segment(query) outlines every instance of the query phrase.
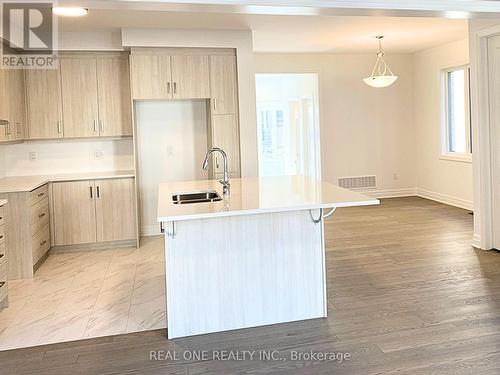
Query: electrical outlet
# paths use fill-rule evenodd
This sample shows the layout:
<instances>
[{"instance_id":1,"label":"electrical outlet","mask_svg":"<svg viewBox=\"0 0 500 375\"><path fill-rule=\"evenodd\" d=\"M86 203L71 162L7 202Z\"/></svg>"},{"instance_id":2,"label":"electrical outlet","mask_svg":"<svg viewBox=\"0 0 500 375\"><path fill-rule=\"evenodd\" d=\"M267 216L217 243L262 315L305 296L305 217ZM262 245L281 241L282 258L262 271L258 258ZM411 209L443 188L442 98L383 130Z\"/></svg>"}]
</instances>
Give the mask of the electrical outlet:
<instances>
[{"instance_id":1,"label":"electrical outlet","mask_svg":"<svg viewBox=\"0 0 500 375\"><path fill-rule=\"evenodd\" d=\"M104 154L102 150L98 150L94 152L94 158L95 160L99 160L104 158Z\"/></svg>"},{"instance_id":2,"label":"electrical outlet","mask_svg":"<svg viewBox=\"0 0 500 375\"><path fill-rule=\"evenodd\" d=\"M35 152L29 152L29 160L32 161L36 161L37 159L37 153Z\"/></svg>"}]
</instances>

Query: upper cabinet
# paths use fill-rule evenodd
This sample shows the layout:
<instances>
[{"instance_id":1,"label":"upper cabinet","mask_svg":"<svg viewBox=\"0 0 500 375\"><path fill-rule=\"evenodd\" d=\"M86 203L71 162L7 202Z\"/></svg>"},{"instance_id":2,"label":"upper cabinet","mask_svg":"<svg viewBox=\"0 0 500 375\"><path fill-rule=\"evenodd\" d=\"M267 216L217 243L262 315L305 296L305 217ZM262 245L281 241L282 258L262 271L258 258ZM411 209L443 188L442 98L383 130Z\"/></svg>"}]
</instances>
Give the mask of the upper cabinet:
<instances>
[{"instance_id":1,"label":"upper cabinet","mask_svg":"<svg viewBox=\"0 0 500 375\"><path fill-rule=\"evenodd\" d=\"M60 65L58 70L27 70L26 75L26 94L29 124L29 139L79 138L109 136L132 136L132 127L128 57L121 55L105 54L93 54L63 55L60 59Z\"/></svg>"},{"instance_id":2,"label":"upper cabinet","mask_svg":"<svg viewBox=\"0 0 500 375\"><path fill-rule=\"evenodd\" d=\"M172 93L174 99L187 99L210 98L209 62L209 56L185 55L181 55L179 56L171 56L172 76Z\"/></svg>"},{"instance_id":3,"label":"upper cabinet","mask_svg":"<svg viewBox=\"0 0 500 375\"><path fill-rule=\"evenodd\" d=\"M214 56L210 56L210 78L212 105L212 112L214 115L225 114L237 114L237 81L236 58L235 56L216 55Z\"/></svg>"},{"instance_id":4,"label":"upper cabinet","mask_svg":"<svg viewBox=\"0 0 500 375\"><path fill-rule=\"evenodd\" d=\"M97 76L98 92L99 114L99 131L101 136L115 136L132 135L132 128L130 91L129 70L129 63L127 57L97 57Z\"/></svg>"},{"instance_id":5,"label":"upper cabinet","mask_svg":"<svg viewBox=\"0 0 500 375\"><path fill-rule=\"evenodd\" d=\"M62 102L64 133L64 138L77 137L94 137L99 135L99 131L98 124L99 120L98 103L97 68L95 59L81 58L83 59L60 59L60 68L62 92Z\"/></svg>"},{"instance_id":6,"label":"upper cabinet","mask_svg":"<svg viewBox=\"0 0 500 375\"><path fill-rule=\"evenodd\" d=\"M170 56L162 55L153 55L130 55L130 62L132 97L135 99L167 99L172 98L172 82Z\"/></svg>"},{"instance_id":7,"label":"upper cabinet","mask_svg":"<svg viewBox=\"0 0 500 375\"><path fill-rule=\"evenodd\" d=\"M63 136L62 122L61 87L60 75L58 70L46 69L42 70L26 70L26 87L27 109L27 115L29 126L28 130L30 139L59 138Z\"/></svg>"},{"instance_id":8,"label":"upper cabinet","mask_svg":"<svg viewBox=\"0 0 500 375\"><path fill-rule=\"evenodd\" d=\"M17 69L0 70L0 120L3 120L0 126L0 142L10 142L24 139L25 127L25 101L24 94L25 90L24 71Z\"/></svg>"},{"instance_id":9,"label":"upper cabinet","mask_svg":"<svg viewBox=\"0 0 500 375\"><path fill-rule=\"evenodd\" d=\"M161 49L160 51L148 49L138 49L132 51L130 58L131 65L132 99L208 99L210 96L210 80L209 55L189 54L182 49Z\"/></svg>"}]
</instances>

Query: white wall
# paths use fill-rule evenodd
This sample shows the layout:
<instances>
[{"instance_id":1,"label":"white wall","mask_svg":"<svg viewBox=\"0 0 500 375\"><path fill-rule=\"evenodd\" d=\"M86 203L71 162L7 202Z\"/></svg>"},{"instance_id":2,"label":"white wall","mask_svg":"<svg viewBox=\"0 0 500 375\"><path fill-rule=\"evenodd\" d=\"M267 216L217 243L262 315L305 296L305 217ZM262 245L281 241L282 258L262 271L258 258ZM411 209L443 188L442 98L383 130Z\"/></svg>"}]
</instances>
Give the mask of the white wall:
<instances>
[{"instance_id":1,"label":"white wall","mask_svg":"<svg viewBox=\"0 0 500 375\"><path fill-rule=\"evenodd\" d=\"M32 141L24 143L6 145L2 146L4 153L4 175L9 176L86 172L118 170L133 170L133 144L131 139L115 140L100 140L90 139L84 140ZM29 160L29 152L36 152L37 160L33 161ZM95 151L102 151L103 157L99 159L95 158Z\"/></svg>"},{"instance_id":2,"label":"white wall","mask_svg":"<svg viewBox=\"0 0 500 375\"><path fill-rule=\"evenodd\" d=\"M414 131L413 122L413 55L388 55L387 59L392 70L400 77L394 85L385 89L377 89L367 86L361 79L370 75L376 58L375 54L357 55L312 54L255 54L256 73L319 73L321 139L322 161L322 176L325 180L336 183L339 176L377 175L379 196L413 193L416 188Z\"/></svg>"},{"instance_id":3,"label":"white wall","mask_svg":"<svg viewBox=\"0 0 500 375\"><path fill-rule=\"evenodd\" d=\"M144 101L136 102L135 107L138 153L138 174L141 235L151 235L160 234L157 219L158 186L161 182L204 179L208 179L208 172L202 171L202 163L207 150L207 101Z\"/></svg>"},{"instance_id":4,"label":"white wall","mask_svg":"<svg viewBox=\"0 0 500 375\"><path fill-rule=\"evenodd\" d=\"M442 107L441 97L443 88L442 69L468 64L469 60L468 39L452 43L415 53L414 66L414 114L416 134L416 155L417 185L420 195L439 200L466 208L473 209L473 189L472 162L466 162L446 160L441 158Z\"/></svg>"}]
</instances>

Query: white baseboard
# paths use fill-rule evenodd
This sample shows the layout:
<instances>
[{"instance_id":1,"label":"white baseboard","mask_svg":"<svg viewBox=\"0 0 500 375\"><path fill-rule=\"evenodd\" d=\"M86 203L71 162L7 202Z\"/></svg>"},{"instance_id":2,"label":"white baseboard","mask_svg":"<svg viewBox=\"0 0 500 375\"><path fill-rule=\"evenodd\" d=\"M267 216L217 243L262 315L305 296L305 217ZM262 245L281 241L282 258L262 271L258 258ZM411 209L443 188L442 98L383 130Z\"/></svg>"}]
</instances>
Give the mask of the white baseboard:
<instances>
[{"instance_id":1,"label":"white baseboard","mask_svg":"<svg viewBox=\"0 0 500 375\"><path fill-rule=\"evenodd\" d=\"M482 248L481 240L480 235L479 235L475 233L473 234L472 245L473 247L478 249L487 250Z\"/></svg>"},{"instance_id":2,"label":"white baseboard","mask_svg":"<svg viewBox=\"0 0 500 375\"><path fill-rule=\"evenodd\" d=\"M417 195L420 197L432 200L449 205L461 208L472 211L473 209L473 202L459 198L453 197L447 195L426 190L422 189L417 189Z\"/></svg>"},{"instance_id":3,"label":"white baseboard","mask_svg":"<svg viewBox=\"0 0 500 375\"><path fill-rule=\"evenodd\" d=\"M405 189L396 189L374 190L364 190L359 192L378 199L381 198L392 198L399 197L416 196L417 194L417 189L415 188L409 188Z\"/></svg>"},{"instance_id":4,"label":"white baseboard","mask_svg":"<svg viewBox=\"0 0 500 375\"><path fill-rule=\"evenodd\" d=\"M404 189L396 189L374 190L360 190L359 192L370 196L376 198L389 198L400 197L417 196L442 203L472 211L473 209L473 202L443 194L417 188L408 188Z\"/></svg>"}]
</instances>

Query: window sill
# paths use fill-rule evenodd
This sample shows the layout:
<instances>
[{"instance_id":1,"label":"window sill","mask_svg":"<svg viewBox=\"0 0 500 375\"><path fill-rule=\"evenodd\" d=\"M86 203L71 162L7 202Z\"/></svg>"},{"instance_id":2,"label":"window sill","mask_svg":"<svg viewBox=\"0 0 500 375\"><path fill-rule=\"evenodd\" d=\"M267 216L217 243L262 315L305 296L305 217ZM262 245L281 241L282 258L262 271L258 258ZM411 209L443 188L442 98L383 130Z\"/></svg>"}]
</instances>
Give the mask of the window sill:
<instances>
[{"instance_id":1,"label":"window sill","mask_svg":"<svg viewBox=\"0 0 500 375\"><path fill-rule=\"evenodd\" d=\"M458 155L452 154L445 154L440 156L440 160L452 161L459 162L468 163L472 163L472 155L470 154L465 155L463 154L456 154Z\"/></svg>"}]
</instances>

